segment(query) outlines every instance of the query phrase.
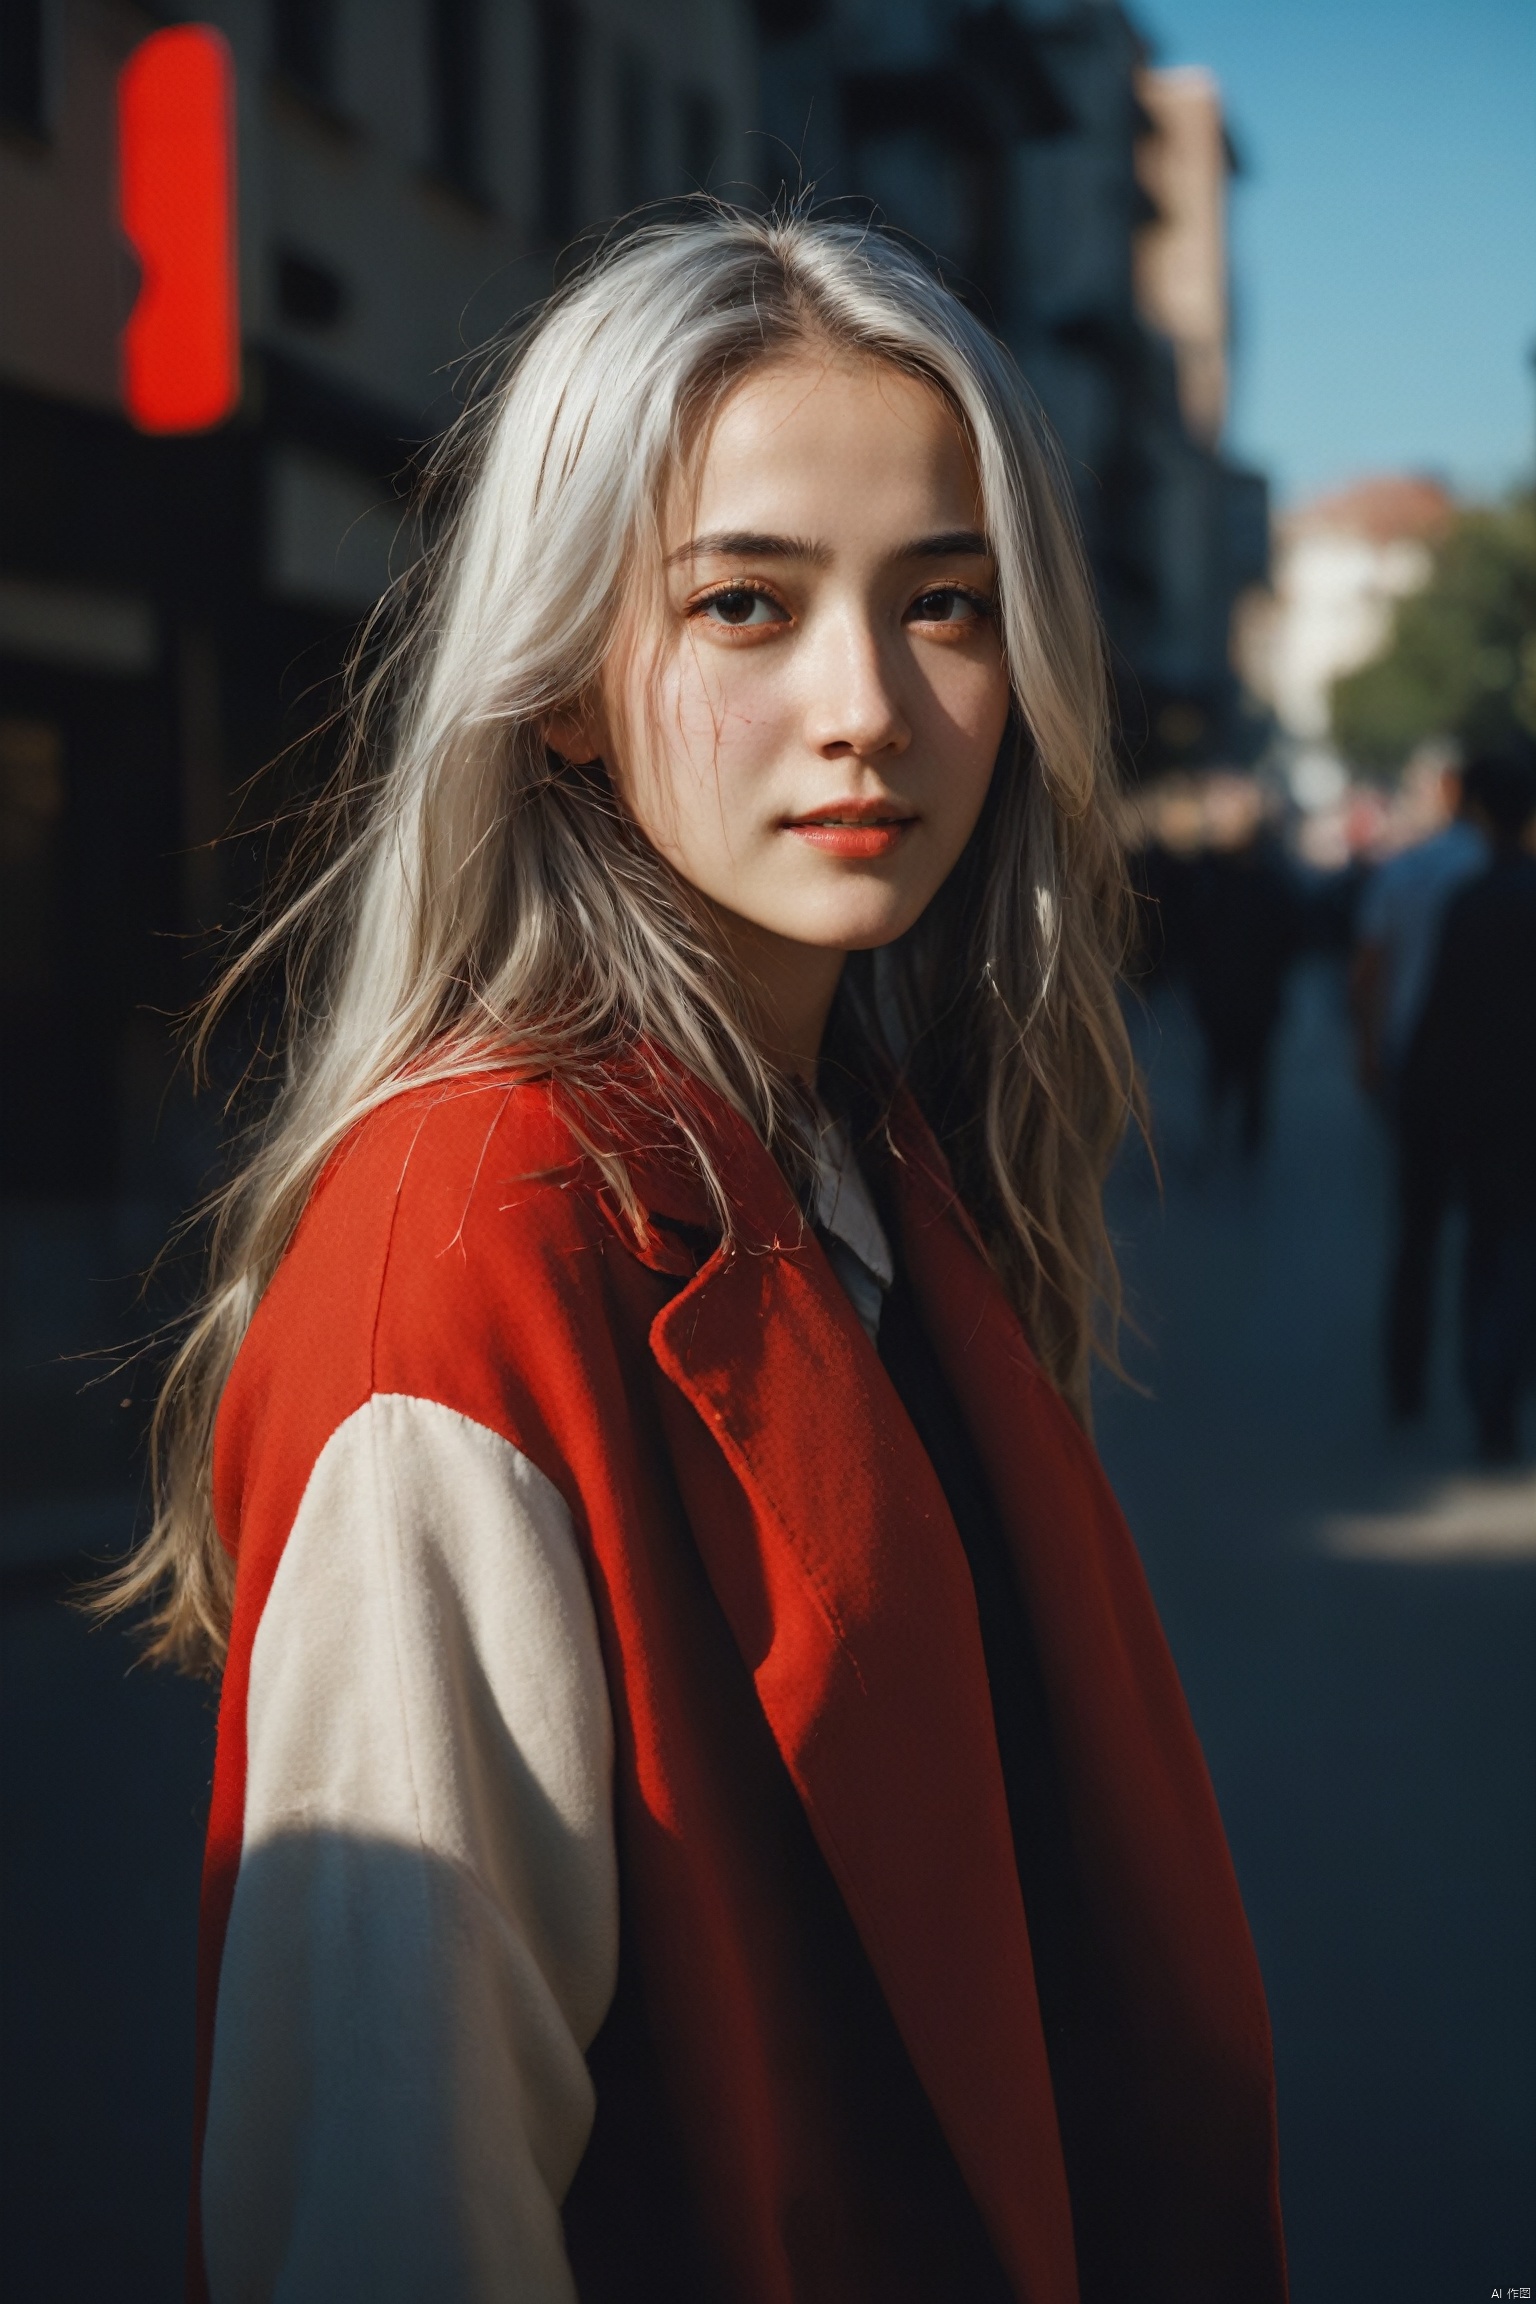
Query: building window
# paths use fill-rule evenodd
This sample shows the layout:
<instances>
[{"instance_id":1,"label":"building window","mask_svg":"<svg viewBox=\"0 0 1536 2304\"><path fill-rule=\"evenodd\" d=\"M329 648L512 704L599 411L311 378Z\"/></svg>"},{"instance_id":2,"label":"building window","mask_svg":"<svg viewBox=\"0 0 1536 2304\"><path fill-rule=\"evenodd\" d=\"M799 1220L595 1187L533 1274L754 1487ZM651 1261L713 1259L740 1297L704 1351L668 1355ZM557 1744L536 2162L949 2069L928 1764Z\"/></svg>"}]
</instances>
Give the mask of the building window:
<instances>
[{"instance_id":1,"label":"building window","mask_svg":"<svg viewBox=\"0 0 1536 2304\"><path fill-rule=\"evenodd\" d=\"M41 138L46 133L44 12L42 0L0 0L0 126Z\"/></svg>"},{"instance_id":2,"label":"building window","mask_svg":"<svg viewBox=\"0 0 1536 2304\"><path fill-rule=\"evenodd\" d=\"M335 0L274 0L272 19L274 64L283 81L320 107L335 111L339 102L338 40L338 9Z\"/></svg>"},{"instance_id":3,"label":"building window","mask_svg":"<svg viewBox=\"0 0 1536 2304\"><path fill-rule=\"evenodd\" d=\"M645 55L627 46L618 52L615 80L617 187L620 210L634 209L650 198L653 187L652 150L655 99L653 75Z\"/></svg>"},{"instance_id":4,"label":"building window","mask_svg":"<svg viewBox=\"0 0 1536 2304\"><path fill-rule=\"evenodd\" d=\"M571 236L580 223L580 105L584 41L582 21L570 0L540 0L538 19L539 222L542 238L559 244Z\"/></svg>"},{"instance_id":5,"label":"building window","mask_svg":"<svg viewBox=\"0 0 1536 2304\"><path fill-rule=\"evenodd\" d=\"M722 137L720 110L714 98L706 92L690 89L679 92L680 155L686 188L691 191L707 189L712 171L718 159Z\"/></svg>"},{"instance_id":6,"label":"building window","mask_svg":"<svg viewBox=\"0 0 1536 2304\"><path fill-rule=\"evenodd\" d=\"M428 19L431 101L431 148L433 169L450 185L476 197L483 195L480 94L483 69L483 12L481 0L430 0Z\"/></svg>"}]
</instances>

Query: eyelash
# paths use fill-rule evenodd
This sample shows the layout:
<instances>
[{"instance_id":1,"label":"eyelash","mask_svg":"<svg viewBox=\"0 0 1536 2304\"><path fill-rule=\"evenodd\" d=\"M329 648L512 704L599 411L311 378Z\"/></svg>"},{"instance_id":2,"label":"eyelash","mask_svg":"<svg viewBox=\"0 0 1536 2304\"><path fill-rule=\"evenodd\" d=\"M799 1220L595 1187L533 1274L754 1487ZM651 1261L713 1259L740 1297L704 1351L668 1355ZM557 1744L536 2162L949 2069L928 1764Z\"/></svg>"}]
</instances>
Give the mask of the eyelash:
<instances>
[{"instance_id":1,"label":"eyelash","mask_svg":"<svg viewBox=\"0 0 1536 2304\"><path fill-rule=\"evenodd\" d=\"M746 598L767 600L787 619L790 614L788 607L771 588L760 582L736 580L717 585L694 600L687 611L690 616L700 616L709 606L721 600ZM744 629L727 625L723 629Z\"/></svg>"},{"instance_id":2,"label":"eyelash","mask_svg":"<svg viewBox=\"0 0 1536 2304\"><path fill-rule=\"evenodd\" d=\"M694 600L687 611L690 617L700 616L712 604L723 599L747 598L768 600L789 621L792 611L769 586L760 582L739 580L718 585ZM912 602L943 597L957 597L966 601L973 607L979 620L988 620L994 614L994 602L989 596L961 584L945 584L927 588ZM751 627L725 625L723 629L745 630Z\"/></svg>"},{"instance_id":3,"label":"eyelash","mask_svg":"<svg viewBox=\"0 0 1536 2304\"><path fill-rule=\"evenodd\" d=\"M917 600L945 597L957 597L968 602L976 612L978 620L984 621L990 618L994 611L994 603L991 597L966 586L958 584L943 584L929 588L917 596Z\"/></svg>"}]
</instances>

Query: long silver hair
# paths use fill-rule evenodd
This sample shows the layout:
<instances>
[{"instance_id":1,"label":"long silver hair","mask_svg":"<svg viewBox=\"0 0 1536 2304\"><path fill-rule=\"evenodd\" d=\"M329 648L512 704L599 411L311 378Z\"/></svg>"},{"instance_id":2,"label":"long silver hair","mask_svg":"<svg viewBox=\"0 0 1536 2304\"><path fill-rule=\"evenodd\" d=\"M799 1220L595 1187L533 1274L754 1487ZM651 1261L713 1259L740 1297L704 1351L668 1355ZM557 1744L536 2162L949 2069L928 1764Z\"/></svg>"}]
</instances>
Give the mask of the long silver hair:
<instances>
[{"instance_id":1,"label":"long silver hair","mask_svg":"<svg viewBox=\"0 0 1536 2304\"><path fill-rule=\"evenodd\" d=\"M960 1185L1049 1374L1082 1414L1092 1353L1112 1338L1117 1286L1100 1206L1103 1177L1135 1090L1116 990L1130 905L1112 814L1113 777L1101 630L1059 459L1009 354L915 255L881 231L797 215L769 218L704 204L684 220L647 225L598 253L515 337L500 374L441 445L432 478L451 507L417 579L357 660L340 788L319 805L302 883L278 898L213 997L203 1028L272 960L287 970L279 1084L214 1207L207 1286L168 1373L153 1432L158 1514L150 1535L112 1582L109 1607L152 1599L155 1650L194 1668L216 1668L227 1633L234 1572L213 1525L210 1466L216 1405L242 1338L324 1163L348 1130L404 1085L501 1066L564 1081L577 1111L618 1051L650 1048L726 1097L793 1170L799 1102L755 1034L749 990L735 980L701 906L635 826L600 765L571 766L548 748L544 727L592 695L635 583L655 581L663 493L696 454L711 413L747 371L803 345L892 364L942 393L972 444L999 581L999 618L1015 709L980 827L945 890L906 938L850 969L833 1028L840 1061L877 1085L903 1074L947 1143ZM623 1187L622 1160L595 1127L590 1148Z\"/></svg>"}]
</instances>

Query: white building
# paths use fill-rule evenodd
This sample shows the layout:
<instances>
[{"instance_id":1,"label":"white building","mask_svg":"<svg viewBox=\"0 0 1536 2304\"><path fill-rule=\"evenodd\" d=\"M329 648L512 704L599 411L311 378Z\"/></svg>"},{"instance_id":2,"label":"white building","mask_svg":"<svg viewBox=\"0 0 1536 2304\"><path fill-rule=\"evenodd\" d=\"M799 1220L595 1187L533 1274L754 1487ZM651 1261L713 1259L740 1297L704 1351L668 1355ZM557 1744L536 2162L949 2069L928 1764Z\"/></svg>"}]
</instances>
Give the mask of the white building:
<instances>
[{"instance_id":1,"label":"white building","mask_svg":"<svg viewBox=\"0 0 1536 2304\"><path fill-rule=\"evenodd\" d=\"M1430 572L1433 545L1446 531L1454 512L1453 500L1438 483L1418 476L1372 478L1303 505L1277 522L1272 598L1256 607L1244 635L1244 671L1289 736L1307 745L1326 745L1330 728L1330 691L1336 679L1370 661L1386 641L1396 603L1422 586Z\"/></svg>"}]
</instances>

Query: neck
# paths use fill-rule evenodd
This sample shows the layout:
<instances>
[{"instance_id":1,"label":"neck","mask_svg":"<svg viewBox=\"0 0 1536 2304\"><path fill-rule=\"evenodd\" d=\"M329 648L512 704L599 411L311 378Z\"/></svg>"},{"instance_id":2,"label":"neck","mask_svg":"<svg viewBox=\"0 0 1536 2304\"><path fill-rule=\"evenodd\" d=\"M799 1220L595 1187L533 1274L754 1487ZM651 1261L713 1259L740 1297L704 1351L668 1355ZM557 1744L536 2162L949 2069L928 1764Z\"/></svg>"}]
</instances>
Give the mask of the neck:
<instances>
[{"instance_id":1,"label":"neck","mask_svg":"<svg viewBox=\"0 0 1536 2304\"><path fill-rule=\"evenodd\" d=\"M846 959L844 951L803 944L784 937L715 905L715 918L743 982L754 1001L764 1050L772 1060L814 1093L823 1035Z\"/></svg>"}]
</instances>

